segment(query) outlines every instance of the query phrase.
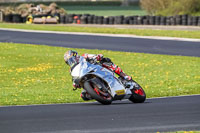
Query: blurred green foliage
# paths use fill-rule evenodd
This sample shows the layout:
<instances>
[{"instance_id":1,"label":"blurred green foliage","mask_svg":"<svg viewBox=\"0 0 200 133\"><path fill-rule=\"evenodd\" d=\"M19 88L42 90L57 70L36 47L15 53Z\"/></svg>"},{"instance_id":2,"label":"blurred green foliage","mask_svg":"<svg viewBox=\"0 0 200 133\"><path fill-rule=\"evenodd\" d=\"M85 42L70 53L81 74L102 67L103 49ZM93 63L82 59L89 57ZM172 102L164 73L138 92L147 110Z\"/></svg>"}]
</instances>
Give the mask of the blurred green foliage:
<instances>
[{"instance_id":1,"label":"blurred green foliage","mask_svg":"<svg viewBox=\"0 0 200 133\"><path fill-rule=\"evenodd\" d=\"M141 7L146 10L149 14L154 15L170 16L171 15L181 15L185 14L192 15L199 15L200 13L200 0L141 0Z\"/></svg>"}]
</instances>

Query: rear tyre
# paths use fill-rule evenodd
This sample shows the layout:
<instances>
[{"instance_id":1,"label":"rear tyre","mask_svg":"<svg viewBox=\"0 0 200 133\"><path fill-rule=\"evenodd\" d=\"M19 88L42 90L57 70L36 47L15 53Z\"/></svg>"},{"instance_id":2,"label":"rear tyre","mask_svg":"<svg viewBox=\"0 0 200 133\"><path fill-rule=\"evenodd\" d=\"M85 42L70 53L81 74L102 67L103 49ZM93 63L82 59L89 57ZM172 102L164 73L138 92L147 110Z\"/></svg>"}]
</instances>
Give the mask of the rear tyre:
<instances>
[{"instance_id":1,"label":"rear tyre","mask_svg":"<svg viewBox=\"0 0 200 133\"><path fill-rule=\"evenodd\" d=\"M143 89L138 83L134 81L136 84L136 86L131 90L132 92L132 94L130 98L128 99L134 103L143 103L146 99L146 95Z\"/></svg>"},{"instance_id":2,"label":"rear tyre","mask_svg":"<svg viewBox=\"0 0 200 133\"><path fill-rule=\"evenodd\" d=\"M90 94L92 98L93 98L102 104L107 105L108 105L112 103L112 99L109 93L109 97L103 97L98 91L99 88L92 87L94 86L90 84L93 84L87 81L84 83L84 88L87 92L88 93Z\"/></svg>"}]
</instances>

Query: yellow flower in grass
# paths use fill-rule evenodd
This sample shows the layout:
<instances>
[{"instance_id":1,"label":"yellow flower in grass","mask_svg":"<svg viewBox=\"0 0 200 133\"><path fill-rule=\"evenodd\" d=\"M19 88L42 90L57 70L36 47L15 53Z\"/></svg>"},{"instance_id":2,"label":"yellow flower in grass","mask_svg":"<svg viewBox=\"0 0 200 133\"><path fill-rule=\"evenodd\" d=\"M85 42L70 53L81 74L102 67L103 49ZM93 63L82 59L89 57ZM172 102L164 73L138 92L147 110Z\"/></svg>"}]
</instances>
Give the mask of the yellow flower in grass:
<instances>
[{"instance_id":1,"label":"yellow flower in grass","mask_svg":"<svg viewBox=\"0 0 200 133\"><path fill-rule=\"evenodd\" d=\"M200 79L200 76L196 76L193 78L197 79Z\"/></svg>"},{"instance_id":2,"label":"yellow flower in grass","mask_svg":"<svg viewBox=\"0 0 200 133\"><path fill-rule=\"evenodd\" d=\"M15 102L19 101L15 98L14 101Z\"/></svg>"},{"instance_id":3,"label":"yellow flower in grass","mask_svg":"<svg viewBox=\"0 0 200 133\"><path fill-rule=\"evenodd\" d=\"M17 68L16 71L19 72L23 72L24 70L24 68Z\"/></svg>"},{"instance_id":4,"label":"yellow flower in grass","mask_svg":"<svg viewBox=\"0 0 200 133\"><path fill-rule=\"evenodd\" d=\"M53 64L52 66L49 62L48 64L38 64L38 65L33 67L19 68L16 69L17 72L24 72L29 71L42 72L48 70L46 69L50 69L53 68Z\"/></svg>"},{"instance_id":5,"label":"yellow flower in grass","mask_svg":"<svg viewBox=\"0 0 200 133\"><path fill-rule=\"evenodd\" d=\"M163 62L157 62L154 64L159 65L163 64L161 63Z\"/></svg>"},{"instance_id":6,"label":"yellow flower in grass","mask_svg":"<svg viewBox=\"0 0 200 133\"><path fill-rule=\"evenodd\" d=\"M169 74L168 70L166 73L167 77Z\"/></svg>"},{"instance_id":7,"label":"yellow flower in grass","mask_svg":"<svg viewBox=\"0 0 200 133\"><path fill-rule=\"evenodd\" d=\"M148 85L145 85L144 88L147 89L148 89Z\"/></svg>"}]
</instances>

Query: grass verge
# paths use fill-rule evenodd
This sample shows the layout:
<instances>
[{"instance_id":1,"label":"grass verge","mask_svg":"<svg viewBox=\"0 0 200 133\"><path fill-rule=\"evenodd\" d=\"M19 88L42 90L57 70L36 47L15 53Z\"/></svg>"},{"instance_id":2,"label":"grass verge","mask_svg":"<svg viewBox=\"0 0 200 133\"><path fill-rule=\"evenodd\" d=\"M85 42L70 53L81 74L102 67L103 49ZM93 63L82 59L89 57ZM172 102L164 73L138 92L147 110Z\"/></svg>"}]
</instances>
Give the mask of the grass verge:
<instances>
[{"instance_id":1,"label":"grass verge","mask_svg":"<svg viewBox=\"0 0 200 133\"><path fill-rule=\"evenodd\" d=\"M176 132L162 132L165 133L200 133L200 131L178 131ZM157 133L159 133L158 131Z\"/></svg>"},{"instance_id":2,"label":"grass verge","mask_svg":"<svg viewBox=\"0 0 200 133\"><path fill-rule=\"evenodd\" d=\"M62 103L82 102L80 95L81 90L73 91L71 78L69 72L69 67L63 62L63 55L69 48L56 47L22 44L4 43L0 43L0 105L20 105L39 104ZM200 63L200 58L196 57L173 56L163 55L158 55L138 53L120 52L116 52L104 50L73 49L78 51L80 54L87 53L92 53L96 54L101 53L111 58L113 62L120 66L125 72L133 77L138 83L142 85L147 94L147 98L154 97L173 96L193 94L200 94L200 73L199 69Z\"/></svg>"},{"instance_id":3,"label":"grass verge","mask_svg":"<svg viewBox=\"0 0 200 133\"><path fill-rule=\"evenodd\" d=\"M34 30L38 30L53 31L72 32L79 32L94 33L98 33L117 34L127 34L131 35L148 36L155 36L172 37L189 38L193 38L200 39L200 31L187 31L169 30L171 31L165 30L160 30L142 29L128 29L112 28L94 27L83 27L75 26L57 25L37 25L33 24L29 25L25 24L14 24L0 23L0 28L12 28L19 29Z\"/></svg>"}]
</instances>

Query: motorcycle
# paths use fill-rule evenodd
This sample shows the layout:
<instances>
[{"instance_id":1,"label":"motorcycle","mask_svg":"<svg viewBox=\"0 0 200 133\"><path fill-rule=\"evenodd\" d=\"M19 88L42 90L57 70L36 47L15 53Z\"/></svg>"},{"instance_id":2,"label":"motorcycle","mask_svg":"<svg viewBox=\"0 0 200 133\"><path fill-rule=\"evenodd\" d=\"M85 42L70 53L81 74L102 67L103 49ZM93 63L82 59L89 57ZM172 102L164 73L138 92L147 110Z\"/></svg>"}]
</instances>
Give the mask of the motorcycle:
<instances>
[{"instance_id":1,"label":"motorcycle","mask_svg":"<svg viewBox=\"0 0 200 133\"><path fill-rule=\"evenodd\" d=\"M97 101L102 104L107 105L112 103L112 101L126 99L128 99L134 103L143 103L146 99L146 95L143 89L138 83L133 80L129 81L127 81L121 78L121 77L117 78L113 72L106 68L101 66L98 62L92 64L85 60L85 58L81 57L79 59L79 63L76 64L71 70L71 75L74 80L75 83L86 90L86 91L91 97Z\"/></svg>"}]
</instances>

